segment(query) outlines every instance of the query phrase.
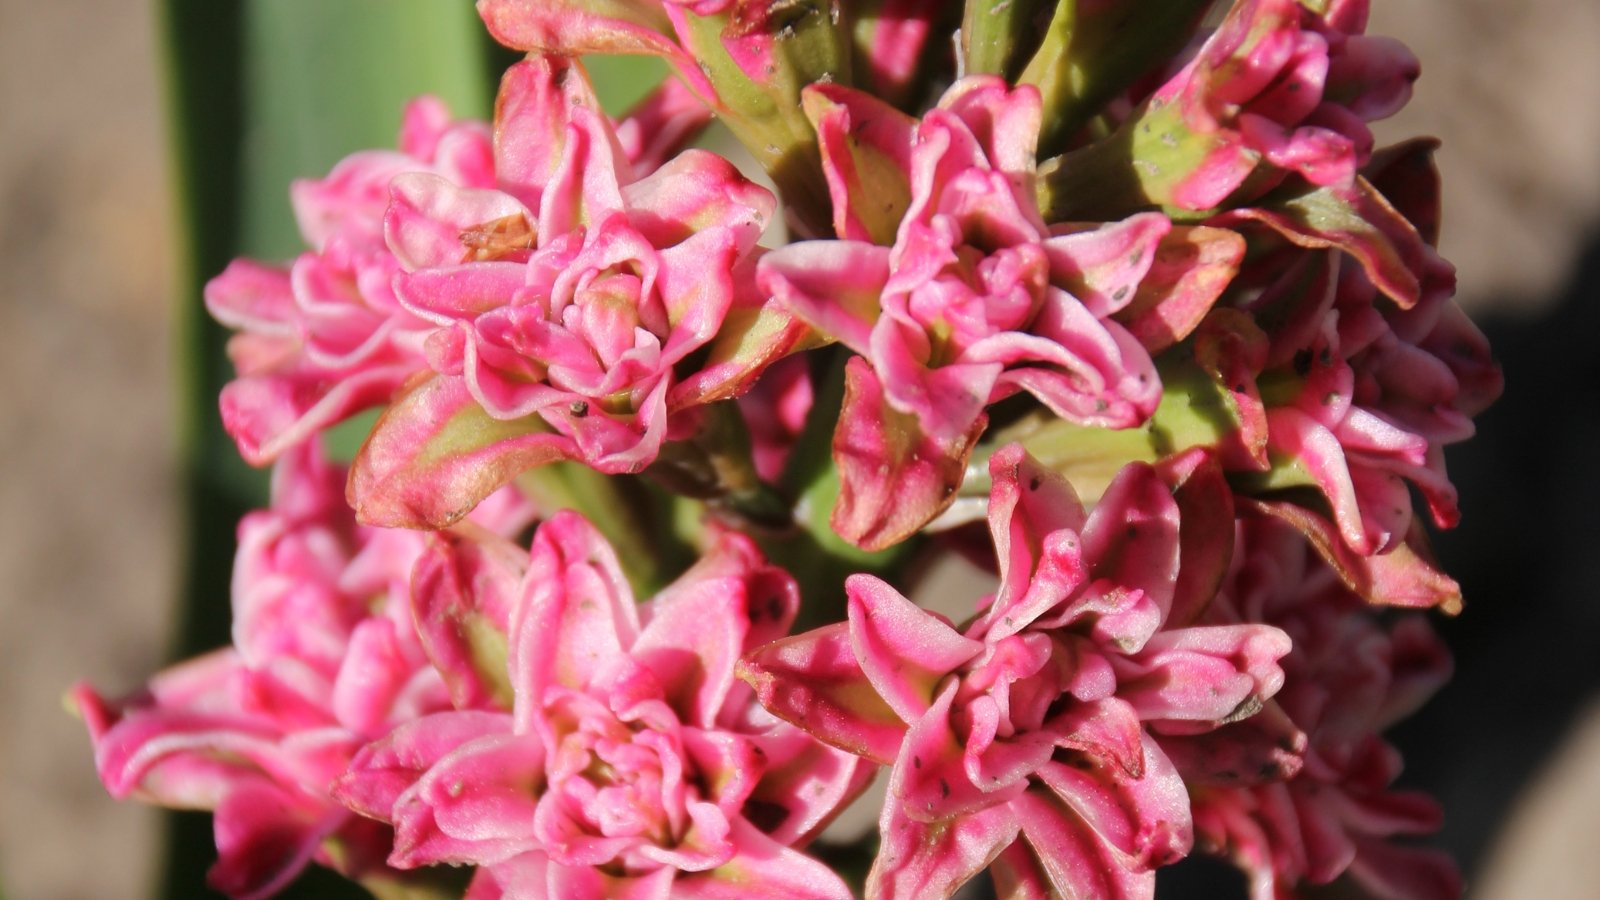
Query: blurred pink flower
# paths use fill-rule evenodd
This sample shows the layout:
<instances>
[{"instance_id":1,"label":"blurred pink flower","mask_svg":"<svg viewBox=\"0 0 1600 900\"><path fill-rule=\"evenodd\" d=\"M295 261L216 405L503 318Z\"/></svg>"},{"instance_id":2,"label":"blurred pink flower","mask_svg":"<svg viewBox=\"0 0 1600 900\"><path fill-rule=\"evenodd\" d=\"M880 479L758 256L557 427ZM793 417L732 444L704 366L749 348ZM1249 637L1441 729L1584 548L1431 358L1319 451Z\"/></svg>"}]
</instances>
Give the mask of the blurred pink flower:
<instances>
[{"instance_id":1,"label":"blurred pink flower","mask_svg":"<svg viewBox=\"0 0 1600 900\"><path fill-rule=\"evenodd\" d=\"M1333 575L1294 529L1266 517L1242 519L1235 566L1208 621L1264 621L1281 627L1293 638L1293 650L1282 660L1285 684L1261 719L1279 723L1275 733L1246 722L1203 737L1231 743L1240 758L1266 758L1287 728L1304 731L1304 766L1285 782L1244 768L1192 779L1197 843L1207 852L1228 856L1249 874L1253 900L1292 897L1299 886L1326 884L1346 872L1372 896L1386 900L1459 897L1463 884L1453 862L1441 851L1394 843L1395 838L1430 834L1440 826L1440 811L1433 799L1417 791L1392 788L1402 766L1398 752L1379 736L1384 729L1411 714L1448 680L1451 668L1448 652L1420 613L1408 613L1382 623Z\"/></svg>"},{"instance_id":2,"label":"blurred pink flower","mask_svg":"<svg viewBox=\"0 0 1600 900\"><path fill-rule=\"evenodd\" d=\"M383 404L406 379L425 366L422 343L435 326L404 311L390 286L399 267L384 243L382 224L392 178L404 172L428 171L466 185L487 186L495 182L488 127L483 122L452 122L442 103L425 97L407 106L398 151L361 151L342 160L325 179L297 181L290 191L302 235L311 248L286 269L240 258L206 286L206 304L216 320L238 332L227 346L239 376L225 387L220 398L224 425L246 459L257 466L272 461L284 451L361 410Z\"/></svg>"},{"instance_id":3,"label":"blurred pink flower","mask_svg":"<svg viewBox=\"0 0 1600 900\"><path fill-rule=\"evenodd\" d=\"M312 442L289 450L274 471L272 507L244 517L233 575L233 645L156 675L144 692L122 701L108 701L84 685L73 694L94 742L97 769L109 792L175 808L214 810L219 861L209 876L214 887L234 897L264 897L283 887L312 859L358 879L382 869L391 840L387 829L354 815L328 792L356 750L402 723L451 707L444 683L430 664L412 621L408 576L425 542L420 533L370 529L357 525L343 501L343 470L324 463ZM478 521L501 530L513 530L529 519L526 505L507 493L482 506Z\"/></svg>"}]
</instances>

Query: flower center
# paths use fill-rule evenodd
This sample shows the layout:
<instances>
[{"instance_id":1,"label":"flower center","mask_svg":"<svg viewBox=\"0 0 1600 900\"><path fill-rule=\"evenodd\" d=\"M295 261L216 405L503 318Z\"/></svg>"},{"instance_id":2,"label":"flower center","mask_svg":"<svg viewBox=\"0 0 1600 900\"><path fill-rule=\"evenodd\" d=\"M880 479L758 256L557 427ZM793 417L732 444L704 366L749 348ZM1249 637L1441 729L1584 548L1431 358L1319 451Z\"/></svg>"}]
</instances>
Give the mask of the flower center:
<instances>
[{"instance_id":1,"label":"flower center","mask_svg":"<svg viewBox=\"0 0 1600 900\"><path fill-rule=\"evenodd\" d=\"M553 858L588 865L614 863L627 870L642 862L633 851L642 846L672 848L681 844L690 827L686 804L700 799L688 773L675 726L677 722L654 722L654 716L674 717L664 705L650 711L649 720L623 721L598 698L572 693L560 699L552 709L551 723L556 730L555 752L547 762L548 785L540 816L547 850Z\"/></svg>"}]
</instances>

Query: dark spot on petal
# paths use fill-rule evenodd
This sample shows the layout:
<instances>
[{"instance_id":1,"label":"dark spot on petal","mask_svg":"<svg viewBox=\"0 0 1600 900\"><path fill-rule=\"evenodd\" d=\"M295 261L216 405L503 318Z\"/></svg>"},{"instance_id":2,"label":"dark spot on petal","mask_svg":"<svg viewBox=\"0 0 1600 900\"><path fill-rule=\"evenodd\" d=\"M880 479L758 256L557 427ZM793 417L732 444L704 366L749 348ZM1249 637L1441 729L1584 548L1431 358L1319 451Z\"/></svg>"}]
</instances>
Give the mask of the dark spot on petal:
<instances>
[{"instance_id":1,"label":"dark spot on petal","mask_svg":"<svg viewBox=\"0 0 1600 900\"><path fill-rule=\"evenodd\" d=\"M1294 355L1293 362L1293 367L1296 374L1302 377L1306 376L1310 371L1312 359L1312 353L1308 350L1301 350Z\"/></svg>"},{"instance_id":2,"label":"dark spot on petal","mask_svg":"<svg viewBox=\"0 0 1600 900\"><path fill-rule=\"evenodd\" d=\"M913 762L914 768L920 770L922 767L922 761L920 756L913 755Z\"/></svg>"},{"instance_id":3,"label":"dark spot on petal","mask_svg":"<svg viewBox=\"0 0 1600 900\"><path fill-rule=\"evenodd\" d=\"M948 799L951 794L951 789L947 780L942 778L939 781L942 798Z\"/></svg>"},{"instance_id":4,"label":"dark spot on petal","mask_svg":"<svg viewBox=\"0 0 1600 900\"><path fill-rule=\"evenodd\" d=\"M1036 491L1041 485L1042 481L1040 477L1035 476L1030 479L1028 487L1029 491Z\"/></svg>"},{"instance_id":5,"label":"dark spot on petal","mask_svg":"<svg viewBox=\"0 0 1600 900\"><path fill-rule=\"evenodd\" d=\"M573 418L583 418L588 414L589 406L587 402L582 400L578 400L571 403L569 407L569 412Z\"/></svg>"},{"instance_id":6,"label":"dark spot on petal","mask_svg":"<svg viewBox=\"0 0 1600 900\"><path fill-rule=\"evenodd\" d=\"M774 831L786 821L790 814L787 808L779 804L754 798L746 799L742 809L743 817L762 832L769 833Z\"/></svg>"},{"instance_id":7,"label":"dark spot on petal","mask_svg":"<svg viewBox=\"0 0 1600 900\"><path fill-rule=\"evenodd\" d=\"M1118 289L1113 293L1112 298L1115 301L1120 301L1126 297L1129 291L1129 287L1125 285Z\"/></svg>"}]
</instances>

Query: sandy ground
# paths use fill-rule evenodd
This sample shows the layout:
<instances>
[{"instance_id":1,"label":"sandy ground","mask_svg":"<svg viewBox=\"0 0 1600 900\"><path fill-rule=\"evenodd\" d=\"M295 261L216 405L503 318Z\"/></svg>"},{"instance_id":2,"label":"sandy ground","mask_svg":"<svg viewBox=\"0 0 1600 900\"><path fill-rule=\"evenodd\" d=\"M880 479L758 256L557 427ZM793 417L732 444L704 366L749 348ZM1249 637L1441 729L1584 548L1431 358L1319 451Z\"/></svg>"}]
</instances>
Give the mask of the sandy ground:
<instances>
[{"instance_id":1,"label":"sandy ground","mask_svg":"<svg viewBox=\"0 0 1600 900\"><path fill-rule=\"evenodd\" d=\"M60 695L78 678L131 687L159 664L170 620L177 548L170 331L172 241L149 3L67 0L45 5L3 0L0 9L0 264L0 371L7 388L0 397L0 454L9 469L0 480L0 825L0 881L10 898L139 897L155 860L156 818L138 806L109 803L94 776L82 727L64 712Z\"/></svg>"},{"instance_id":2,"label":"sandy ground","mask_svg":"<svg viewBox=\"0 0 1600 900\"><path fill-rule=\"evenodd\" d=\"M142 808L108 802L93 776L87 742L59 699L70 683L85 677L111 691L131 687L159 665L171 622L179 533L175 512L170 317L173 251L151 4L148 0L60 0L47 4L0 0L0 370L9 389L0 394L0 448L9 470L0 481L0 869L0 883L10 900L141 897L155 858L155 820ZM1600 6L1590 0L1456 1L1390 0L1375 17L1374 31L1402 36L1426 62L1414 106L1385 135L1443 134L1448 209L1445 252L1461 266L1464 300L1474 307L1532 310L1567 277L1582 237L1594 234L1600 202L1600 75L1592 48L1600 45ZM1575 835L1593 836L1600 795L1596 711L1540 781L1524 795L1480 882L1483 897L1592 897L1594 878L1574 877Z\"/></svg>"}]
</instances>

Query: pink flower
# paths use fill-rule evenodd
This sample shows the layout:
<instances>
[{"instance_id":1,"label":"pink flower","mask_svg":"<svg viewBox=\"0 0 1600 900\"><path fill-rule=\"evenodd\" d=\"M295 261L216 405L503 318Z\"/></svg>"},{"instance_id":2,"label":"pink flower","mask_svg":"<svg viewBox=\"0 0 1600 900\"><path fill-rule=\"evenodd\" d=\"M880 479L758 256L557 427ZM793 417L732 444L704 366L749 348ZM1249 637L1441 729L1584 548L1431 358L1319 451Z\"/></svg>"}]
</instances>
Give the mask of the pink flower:
<instances>
[{"instance_id":1,"label":"pink flower","mask_svg":"<svg viewBox=\"0 0 1600 900\"><path fill-rule=\"evenodd\" d=\"M1174 171L1160 174L1164 189L1155 200L1194 210L1211 210L1244 186L1257 197L1291 172L1318 186L1349 185L1370 156L1374 139L1365 123L1390 116L1405 104L1420 70L1416 58L1396 40L1364 36L1368 0L1334 1L1320 16L1295 0L1239 0L1188 66L1155 92L1129 127L1155 132L1176 127L1188 134L1171 138L1188 153Z\"/></svg>"},{"instance_id":2,"label":"pink flower","mask_svg":"<svg viewBox=\"0 0 1600 900\"><path fill-rule=\"evenodd\" d=\"M840 49L851 56L858 84L870 84L877 95L900 101L914 89L922 72L938 55L925 51L944 10L933 0L878 0L850 10L848 16L830 16L760 0L652 0L604 7L570 0L479 0L478 9L491 33L505 45L532 52L571 55L599 53L646 53L663 57L691 87L717 105L738 111L752 87L782 89L790 67L797 64L784 44L811 43L812 55L834 63ZM723 62L732 62L739 77L723 70ZM811 32L826 31L826 40L818 43ZM854 37L854 47L830 48L829 43L849 44ZM795 79L803 86L821 72L810 72L813 78Z\"/></svg>"},{"instance_id":3,"label":"pink flower","mask_svg":"<svg viewBox=\"0 0 1600 900\"><path fill-rule=\"evenodd\" d=\"M1242 519L1235 567L1209 619L1224 622L1235 616L1277 624L1293 637L1294 650L1282 660L1286 680L1270 712L1306 733L1305 765L1288 781L1233 777L1197 782L1193 791L1197 843L1207 852L1228 856L1250 875L1253 900L1287 897L1300 885L1325 884L1346 873L1378 898L1450 898L1461 894L1461 879L1449 857L1437 851L1393 843L1394 838L1429 834L1439 828L1438 804L1419 792L1392 788L1402 764L1398 754L1378 733L1413 712L1448 679L1451 667L1447 651L1420 614L1407 614L1382 625L1290 527L1263 517ZM1260 758L1269 751L1247 749L1272 737L1239 724L1214 734Z\"/></svg>"},{"instance_id":4,"label":"pink flower","mask_svg":"<svg viewBox=\"0 0 1600 900\"><path fill-rule=\"evenodd\" d=\"M798 243L769 253L758 267L761 285L800 317L868 360L842 415L836 447L848 499L896 493L908 511L905 520L887 528L869 503L843 502L833 521L840 534L869 548L887 546L935 516L952 497L968 453L986 421L985 407L1025 390L1059 416L1084 425L1124 429L1144 422L1160 399L1160 383L1145 347L1113 317L1131 304L1171 224L1160 214L1141 214L1106 226L1044 225L1033 199L1033 148L1039 128L1039 95L1031 86L1012 90L996 77L970 77L959 82L918 122L860 91L817 84L805 90L806 107L817 127L840 240ZM915 473L931 459L949 463L927 479ZM850 449L883 444L853 460Z\"/></svg>"},{"instance_id":5,"label":"pink flower","mask_svg":"<svg viewBox=\"0 0 1600 900\"><path fill-rule=\"evenodd\" d=\"M1200 498L1227 497L1216 466L1193 454L1174 464L1175 486L1147 465L1125 468L1091 515L1085 515L1068 485L1011 445L993 456L989 521L1000 569L999 591L980 602L982 612L960 629L869 575L848 580L849 620L778 642L746 656L742 672L770 710L831 744L893 767L880 827L884 843L869 879L868 897L946 896L998 857L1003 877L1024 881L1043 896L1150 897L1156 868L1187 854L1191 838L1187 796L1183 783L1154 736L1202 732L1254 712L1282 683L1276 660L1290 649L1285 634L1267 625L1180 626L1208 601L1228 548L1214 529L1231 519L1231 509Z\"/></svg>"},{"instance_id":6,"label":"pink flower","mask_svg":"<svg viewBox=\"0 0 1600 900\"><path fill-rule=\"evenodd\" d=\"M385 242L385 217L392 181L401 174L429 174L465 188L486 189L496 186L496 154L486 122L453 122L439 100L421 97L406 108L398 151L368 150L346 157L324 179L296 181L290 192L300 230L310 249L285 269L240 258L207 285L206 303L214 318L237 331L228 347L239 376L224 389L221 401L224 424L250 463L267 464L288 448L366 408L384 405L409 378L428 368L425 343L438 324L412 314L397 300L391 283L402 268ZM617 125L629 161L652 167L692 139L709 118L709 112L676 83L668 83L645 99ZM459 237L467 244L492 242L492 235L470 234Z\"/></svg>"},{"instance_id":7,"label":"pink flower","mask_svg":"<svg viewBox=\"0 0 1600 900\"><path fill-rule=\"evenodd\" d=\"M382 875L391 840L387 830L360 818L332 799L329 790L357 749L397 725L450 706L444 683L430 664L411 620L408 578L425 539L419 534L357 527L342 498L343 472L324 463L311 443L290 450L274 472L273 506L243 519L233 575L234 646L182 664L154 678L143 694L110 703L84 685L74 695L89 726L101 779L114 797L136 796L164 807L214 809L219 862L209 875L213 886L233 896L261 898L285 886L311 859L357 878ZM527 520L526 508L507 495L485 506L480 521L508 530Z\"/></svg>"},{"instance_id":8,"label":"pink flower","mask_svg":"<svg viewBox=\"0 0 1600 900\"><path fill-rule=\"evenodd\" d=\"M1497 398L1504 383L1483 336L1454 303L1455 269L1432 249L1438 218L1437 172L1431 164L1431 143L1417 142L1383 151L1366 171L1371 180L1354 197L1391 236L1370 225L1368 234L1335 241L1308 232L1289 216L1261 209L1229 219L1248 230L1262 249L1255 265L1243 275L1259 286L1243 306L1260 328L1233 320L1226 328L1251 347L1228 380L1245 388L1236 398L1262 426L1252 463L1235 457L1239 467L1278 467L1276 486L1312 486L1324 495L1340 540L1355 553L1369 557L1394 551L1414 533L1409 487L1419 490L1437 526L1449 529L1459 521L1455 490L1445 473L1443 448L1473 435L1473 418ZM1378 193L1378 188L1395 195L1398 209ZM1332 195L1317 201L1339 210ZM1395 265L1403 247L1405 267Z\"/></svg>"},{"instance_id":9,"label":"pink flower","mask_svg":"<svg viewBox=\"0 0 1600 900\"><path fill-rule=\"evenodd\" d=\"M534 58L508 70L496 110L497 189L458 185L434 174L397 177L385 230L403 269L395 288L408 310L440 327L427 344L435 378L417 385L388 411L355 464L350 496L363 520L392 525L448 524L484 494L530 464L574 458L606 473L637 472L653 461L671 426L670 413L738 394L799 335L783 316L765 315L748 266L757 239L775 209L772 194L742 178L728 162L705 151L687 150L642 179L634 177L580 67L561 58ZM463 428L462 414L487 424Z\"/></svg>"},{"instance_id":10,"label":"pink flower","mask_svg":"<svg viewBox=\"0 0 1600 900\"><path fill-rule=\"evenodd\" d=\"M395 825L397 837L391 864L403 868L442 863L480 865L474 896L616 896L638 892L684 896L843 896L847 890L831 870L796 851L865 783L859 762L764 714L733 672L739 655L785 633L799 601L792 578L764 562L748 538L723 532L707 557L661 594L637 607L609 546L581 517L567 511L550 518L537 532L525 579L509 613L508 666L512 710L443 712L408 723L358 754L337 792L352 808Z\"/></svg>"},{"instance_id":11,"label":"pink flower","mask_svg":"<svg viewBox=\"0 0 1600 900\"><path fill-rule=\"evenodd\" d=\"M785 359L772 366L749 392L736 400L750 432L753 462L758 475L768 483L777 483L795 443L801 435L814 402L814 389L808 358L797 355Z\"/></svg>"},{"instance_id":12,"label":"pink flower","mask_svg":"<svg viewBox=\"0 0 1600 900\"><path fill-rule=\"evenodd\" d=\"M324 179L296 181L290 193L303 237L311 248L286 269L240 259L211 281L206 288L206 306L221 323L238 331L227 346L239 376L223 389L221 402L224 424L248 462L264 464L323 429L369 407L380 405L412 374L425 367L422 343L435 326L404 311L394 295L390 284L399 267L383 242L382 223L392 177L407 171L431 172L467 185L486 186L494 182L488 128L479 122L452 123L441 102L425 97L407 106L398 151L363 151L345 158Z\"/></svg>"}]
</instances>

